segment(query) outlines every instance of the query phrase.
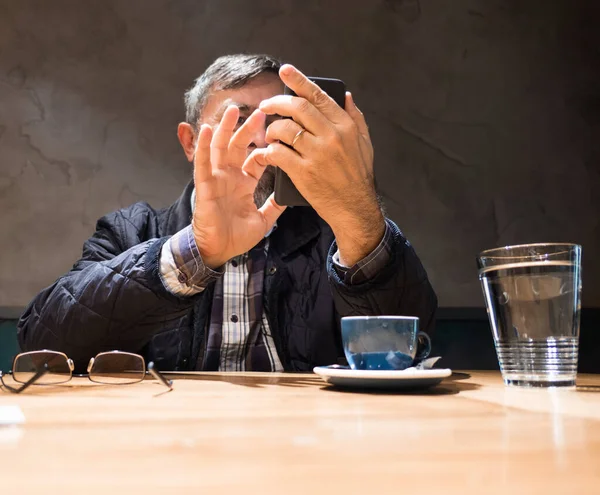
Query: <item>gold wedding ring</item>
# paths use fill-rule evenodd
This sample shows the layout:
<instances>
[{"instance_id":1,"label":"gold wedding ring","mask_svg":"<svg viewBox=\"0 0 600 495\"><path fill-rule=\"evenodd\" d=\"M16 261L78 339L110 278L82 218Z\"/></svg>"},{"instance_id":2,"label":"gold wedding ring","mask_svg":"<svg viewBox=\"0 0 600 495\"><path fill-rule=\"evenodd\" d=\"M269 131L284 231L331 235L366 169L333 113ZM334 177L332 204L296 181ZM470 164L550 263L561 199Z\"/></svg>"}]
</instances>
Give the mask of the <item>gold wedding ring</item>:
<instances>
[{"instance_id":1,"label":"gold wedding ring","mask_svg":"<svg viewBox=\"0 0 600 495\"><path fill-rule=\"evenodd\" d=\"M294 148L296 143L298 140L306 130L305 128L301 128L300 132L299 130L298 132L293 139L291 145L292 148Z\"/></svg>"}]
</instances>

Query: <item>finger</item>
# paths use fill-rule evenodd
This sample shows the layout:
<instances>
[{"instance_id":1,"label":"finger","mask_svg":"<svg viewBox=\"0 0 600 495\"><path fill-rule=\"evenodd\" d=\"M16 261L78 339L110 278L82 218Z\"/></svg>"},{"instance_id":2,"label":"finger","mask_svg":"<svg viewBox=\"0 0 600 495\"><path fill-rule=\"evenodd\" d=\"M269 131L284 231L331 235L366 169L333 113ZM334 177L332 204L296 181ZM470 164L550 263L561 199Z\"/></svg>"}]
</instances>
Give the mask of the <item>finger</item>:
<instances>
[{"instance_id":1,"label":"finger","mask_svg":"<svg viewBox=\"0 0 600 495\"><path fill-rule=\"evenodd\" d=\"M362 138L359 143L361 151L367 160L372 162L373 158L373 148L367 124L363 114L356 105L350 92L346 93L345 107L347 112L354 122L357 127L358 131Z\"/></svg>"},{"instance_id":2,"label":"finger","mask_svg":"<svg viewBox=\"0 0 600 495\"><path fill-rule=\"evenodd\" d=\"M279 74L282 81L300 97L304 98L310 102L331 121L335 123L342 123L345 116L344 110L325 92L300 71L290 64L284 64L280 69Z\"/></svg>"},{"instance_id":3,"label":"finger","mask_svg":"<svg viewBox=\"0 0 600 495\"><path fill-rule=\"evenodd\" d=\"M264 159L266 163L274 166L279 167L291 177L293 178L301 174L305 164L304 160L299 154L289 147L279 142L275 142L268 145L264 150Z\"/></svg>"},{"instance_id":4,"label":"finger","mask_svg":"<svg viewBox=\"0 0 600 495\"><path fill-rule=\"evenodd\" d=\"M259 110L255 110L239 129L234 134L229 143L229 161L231 165L237 165L242 166L248 154L248 148L256 138L258 133L264 131L266 115Z\"/></svg>"},{"instance_id":5,"label":"finger","mask_svg":"<svg viewBox=\"0 0 600 495\"><path fill-rule=\"evenodd\" d=\"M350 92L346 92L345 107L346 111L354 121L358 128L360 133L364 138L370 142L370 138L369 131L366 121L363 114L356 105Z\"/></svg>"},{"instance_id":6,"label":"finger","mask_svg":"<svg viewBox=\"0 0 600 495\"><path fill-rule=\"evenodd\" d=\"M275 223L282 213L285 211L286 207L278 205L275 201L273 192L267 199L263 205L258 211L260 212L264 219L265 223L265 228L264 235L272 229Z\"/></svg>"},{"instance_id":7,"label":"finger","mask_svg":"<svg viewBox=\"0 0 600 495\"><path fill-rule=\"evenodd\" d=\"M196 185L209 179L212 177L211 152L211 143L213 134L211 126L207 124L203 124L200 129L194 154L194 180Z\"/></svg>"},{"instance_id":8,"label":"finger","mask_svg":"<svg viewBox=\"0 0 600 495\"><path fill-rule=\"evenodd\" d=\"M227 165L227 153L229 144L233 134L234 130L239 118L239 111L238 107L234 105L230 105L225 111L217 128L214 133L211 145L211 157L213 165L217 167L223 167Z\"/></svg>"},{"instance_id":9,"label":"finger","mask_svg":"<svg viewBox=\"0 0 600 495\"><path fill-rule=\"evenodd\" d=\"M258 181L261 177L266 169L266 167L270 164L267 157L267 148L260 148L255 150L251 153L247 157L242 167L242 171L247 175Z\"/></svg>"},{"instance_id":10,"label":"finger","mask_svg":"<svg viewBox=\"0 0 600 495\"><path fill-rule=\"evenodd\" d=\"M300 155L287 146L277 142L271 144L267 147L254 150L247 158L242 168L246 174L258 180L260 179L267 165L278 166L287 173L295 174L303 165Z\"/></svg>"},{"instance_id":11,"label":"finger","mask_svg":"<svg viewBox=\"0 0 600 495\"><path fill-rule=\"evenodd\" d=\"M302 150L310 149L311 146L314 146L315 137L308 131L300 125L291 119L284 119L274 122L267 128L266 135L266 142L269 144L279 141L284 143L291 147L302 156Z\"/></svg>"},{"instance_id":12,"label":"finger","mask_svg":"<svg viewBox=\"0 0 600 495\"><path fill-rule=\"evenodd\" d=\"M278 95L263 101L262 100L259 109L268 115L279 115L283 117L289 117L316 136L325 134L331 129L332 125L330 121L310 102L304 98L296 97L289 95Z\"/></svg>"}]
</instances>

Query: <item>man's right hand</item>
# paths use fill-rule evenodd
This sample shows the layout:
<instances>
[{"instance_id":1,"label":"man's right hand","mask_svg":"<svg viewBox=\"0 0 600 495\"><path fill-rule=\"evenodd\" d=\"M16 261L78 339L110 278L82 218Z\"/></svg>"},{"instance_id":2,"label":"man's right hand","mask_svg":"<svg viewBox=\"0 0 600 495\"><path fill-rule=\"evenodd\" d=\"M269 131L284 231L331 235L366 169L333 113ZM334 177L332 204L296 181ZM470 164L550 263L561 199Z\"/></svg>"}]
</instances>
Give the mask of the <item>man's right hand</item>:
<instances>
[{"instance_id":1,"label":"man's right hand","mask_svg":"<svg viewBox=\"0 0 600 495\"><path fill-rule=\"evenodd\" d=\"M232 258L248 251L258 243L268 232L286 208L276 204L273 193L261 208L257 208L254 202L254 193L257 183L266 168L250 160L247 165L243 168L253 137L259 128L265 126L265 114L258 110L254 112L238 130L234 132L239 116L239 108L230 105L224 113L220 123L214 132L210 125L203 124L200 129L194 157L195 206L192 223L195 240L205 265L212 269L217 268Z\"/></svg>"}]
</instances>

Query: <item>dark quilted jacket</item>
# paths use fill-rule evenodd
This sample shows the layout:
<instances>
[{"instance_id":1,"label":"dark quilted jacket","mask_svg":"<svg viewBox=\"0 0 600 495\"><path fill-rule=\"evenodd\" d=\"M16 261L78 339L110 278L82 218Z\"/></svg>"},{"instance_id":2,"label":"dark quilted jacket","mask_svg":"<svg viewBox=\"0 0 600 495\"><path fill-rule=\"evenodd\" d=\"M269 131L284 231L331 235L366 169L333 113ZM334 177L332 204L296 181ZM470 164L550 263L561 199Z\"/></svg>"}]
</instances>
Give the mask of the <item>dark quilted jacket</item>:
<instances>
[{"instance_id":1,"label":"dark quilted jacket","mask_svg":"<svg viewBox=\"0 0 600 495\"><path fill-rule=\"evenodd\" d=\"M140 353L163 370L192 370L203 352L212 298L212 286L194 297L177 297L165 290L159 277L159 259L161 248L167 238L189 224L191 219L190 199L192 188L191 183L176 203L168 208L156 211L146 203L139 203L106 216L98 221L95 234L85 242L82 257L67 274L39 293L29 305L19 321L18 334L22 350L51 349L64 352L75 361L78 370L85 368L89 359L99 352L117 349ZM413 249L398 230L393 231L393 252L388 264L375 278L366 283L351 286L343 283L332 268L332 231L312 209L301 207L286 210L271 237L265 277L264 305L280 358L287 371L309 371L314 366L334 363L343 358L339 328L340 316L387 314L420 316L422 330L431 331L437 302L425 271Z\"/></svg>"}]
</instances>

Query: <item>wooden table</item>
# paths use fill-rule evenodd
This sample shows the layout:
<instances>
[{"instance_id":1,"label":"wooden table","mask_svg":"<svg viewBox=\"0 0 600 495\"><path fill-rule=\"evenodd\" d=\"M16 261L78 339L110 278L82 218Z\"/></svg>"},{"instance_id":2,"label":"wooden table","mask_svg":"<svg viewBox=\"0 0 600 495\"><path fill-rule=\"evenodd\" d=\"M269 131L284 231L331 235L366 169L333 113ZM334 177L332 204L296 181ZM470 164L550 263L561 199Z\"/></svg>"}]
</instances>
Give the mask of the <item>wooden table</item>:
<instances>
[{"instance_id":1,"label":"wooden table","mask_svg":"<svg viewBox=\"0 0 600 495\"><path fill-rule=\"evenodd\" d=\"M67 385L37 388L21 395L0 393L0 406L18 404L27 418L23 427L0 427L0 452L4 461L0 470L1 494L52 493L161 493L244 493L419 494L537 494L564 493L580 495L600 492L600 375L579 376L577 390L529 390L504 387L497 372L473 372L454 375L430 391L410 394L354 393L327 388L316 375L207 373L176 380L173 392L163 393L164 387L153 381L127 386L94 385L86 379L76 379Z\"/></svg>"}]
</instances>

